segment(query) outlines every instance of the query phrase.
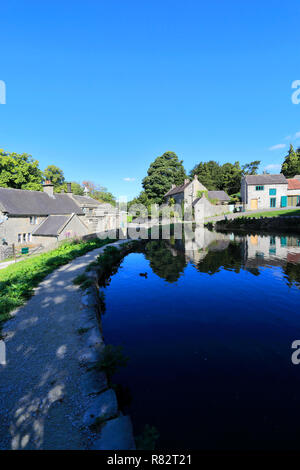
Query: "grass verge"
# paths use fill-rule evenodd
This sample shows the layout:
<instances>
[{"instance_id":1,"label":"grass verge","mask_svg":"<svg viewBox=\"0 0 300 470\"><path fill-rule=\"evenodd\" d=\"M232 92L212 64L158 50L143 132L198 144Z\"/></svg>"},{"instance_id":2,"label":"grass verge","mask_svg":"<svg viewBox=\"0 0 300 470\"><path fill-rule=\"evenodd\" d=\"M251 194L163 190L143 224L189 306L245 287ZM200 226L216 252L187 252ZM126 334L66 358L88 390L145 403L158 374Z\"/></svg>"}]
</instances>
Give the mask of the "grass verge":
<instances>
[{"instance_id":1,"label":"grass verge","mask_svg":"<svg viewBox=\"0 0 300 470\"><path fill-rule=\"evenodd\" d=\"M246 215L243 217L250 218L271 217L284 216L300 216L300 209L288 209L286 210L270 211L262 212L258 212L253 214L247 215Z\"/></svg>"},{"instance_id":2,"label":"grass verge","mask_svg":"<svg viewBox=\"0 0 300 470\"><path fill-rule=\"evenodd\" d=\"M112 242L110 239L102 240L95 238L90 240L65 242L58 248L52 251L25 260L18 263L12 264L0 272L0 327L3 322L10 318L9 313L26 302L32 295L35 287L48 275L61 266L68 263L74 259L85 254L90 251Z\"/></svg>"}]
</instances>

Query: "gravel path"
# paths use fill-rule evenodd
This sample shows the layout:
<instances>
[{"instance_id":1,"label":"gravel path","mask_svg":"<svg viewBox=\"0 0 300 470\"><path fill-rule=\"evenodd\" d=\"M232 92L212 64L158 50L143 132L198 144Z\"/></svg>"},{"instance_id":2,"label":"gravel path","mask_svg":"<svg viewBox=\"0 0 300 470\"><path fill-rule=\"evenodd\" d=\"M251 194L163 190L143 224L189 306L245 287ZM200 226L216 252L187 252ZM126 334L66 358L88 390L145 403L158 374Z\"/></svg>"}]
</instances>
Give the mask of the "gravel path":
<instances>
[{"instance_id":1,"label":"gravel path","mask_svg":"<svg viewBox=\"0 0 300 470\"><path fill-rule=\"evenodd\" d=\"M82 376L85 372L78 360L78 352L80 348L80 336L78 332L80 325L80 304L81 292L79 288L73 285L72 280L79 274L83 273L86 266L96 258L106 247L102 247L76 259L52 273L37 288L34 295L25 305L14 312L14 317L4 325L3 333L6 345L6 365L0 365L0 449L87 449L90 445L91 436L82 424L84 394L80 386Z\"/></svg>"}]
</instances>

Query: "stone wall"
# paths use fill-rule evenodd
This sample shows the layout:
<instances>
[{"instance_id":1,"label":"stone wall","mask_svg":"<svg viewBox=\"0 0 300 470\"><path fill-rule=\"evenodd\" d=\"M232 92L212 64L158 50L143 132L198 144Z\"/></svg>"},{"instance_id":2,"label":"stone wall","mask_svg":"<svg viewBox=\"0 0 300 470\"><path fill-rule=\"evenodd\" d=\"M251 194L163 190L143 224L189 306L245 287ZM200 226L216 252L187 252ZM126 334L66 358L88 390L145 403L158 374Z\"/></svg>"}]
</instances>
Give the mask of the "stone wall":
<instances>
[{"instance_id":1,"label":"stone wall","mask_svg":"<svg viewBox=\"0 0 300 470\"><path fill-rule=\"evenodd\" d=\"M195 222L198 223L204 223L204 222L207 217L211 217L219 215L223 215L225 213L229 212L229 206L227 205L217 205L211 204L209 200L204 196L202 196L202 197L194 206L194 212Z\"/></svg>"},{"instance_id":2,"label":"stone wall","mask_svg":"<svg viewBox=\"0 0 300 470\"><path fill-rule=\"evenodd\" d=\"M0 245L0 261L2 261L13 256L13 249L12 245Z\"/></svg>"},{"instance_id":3,"label":"stone wall","mask_svg":"<svg viewBox=\"0 0 300 470\"><path fill-rule=\"evenodd\" d=\"M101 316L103 312L103 303L100 298L99 293L98 277L96 272L90 271L87 275L92 279L93 283L88 289L83 292L81 303L81 337L82 345L78 355L79 360L84 371L81 380L81 385L89 398L89 402L84 404L83 425L88 426L95 427L95 438L90 450L135 450L135 444L130 416L123 414L119 408L115 391L110 385L105 373L92 367L99 361L104 347L104 342L102 330ZM117 242L112 245L117 246L125 242ZM99 430L96 429L98 424Z\"/></svg>"}]
</instances>

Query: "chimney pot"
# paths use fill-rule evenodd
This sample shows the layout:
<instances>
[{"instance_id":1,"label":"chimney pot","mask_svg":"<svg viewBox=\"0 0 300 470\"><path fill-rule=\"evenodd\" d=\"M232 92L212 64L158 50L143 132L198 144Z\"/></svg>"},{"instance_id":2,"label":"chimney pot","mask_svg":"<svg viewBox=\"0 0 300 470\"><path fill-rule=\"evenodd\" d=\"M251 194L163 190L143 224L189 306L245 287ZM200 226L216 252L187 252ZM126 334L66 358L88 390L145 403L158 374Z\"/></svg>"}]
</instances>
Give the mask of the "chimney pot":
<instances>
[{"instance_id":1,"label":"chimney pot","mask_svg":"<svg viewBox=\"0 0 300 470\"><path fill-rule=\"evenodd\" d=\"M184 182L186 184L190 182L190 180L189 179L185 179Z\"/></svg>"},{"instance_id":2,"label":"chimney pot","mask_svg":"<svg viewBox=\"0 0 300 470\"><path fill-rule=\"evenodd\" d=\"M43 191L51 197L54 197L54 187L51 181L50 180L46 180L43 185Z\"/></svg>"},{"instance_id":3,"label":"chimney pot","mask_svg":"<svg viewBox=\"0 0 300 470\"><path fill-rule=\"evenodd\" d=\"M72 183L67 183L67 193L72 193L71 184Z\"/></svg>"}]
</instances>

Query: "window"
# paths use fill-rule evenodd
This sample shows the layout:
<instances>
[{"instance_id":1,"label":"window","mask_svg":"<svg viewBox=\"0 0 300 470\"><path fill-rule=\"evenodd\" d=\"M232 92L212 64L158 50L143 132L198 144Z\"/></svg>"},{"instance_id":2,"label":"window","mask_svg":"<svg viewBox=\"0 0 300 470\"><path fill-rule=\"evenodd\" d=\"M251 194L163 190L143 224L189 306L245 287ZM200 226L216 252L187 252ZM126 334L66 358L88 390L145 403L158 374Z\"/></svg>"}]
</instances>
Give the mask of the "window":
<instances>
[{"instance_id":1,"label":"window","mask_svg":"<svg viewBox=\"0 0 300 470\"><path fill-rule=\"evenodd\" d=\"M269 195L276 195L276 189L275 188L271 188L270 190L269 188Z\"/></svg>"},{"instance_id":2,"label":"window","mask_svg":"<svg viewBox=\"0 0 300 470\"><path fill-rule=\"evenodd\" d=\"M26 233L23 233L23 241L25 244L26 240Z\"/></svg>"},{"instance_id":3,"label":"window","mask_svg":"<svg viewBox=\"0 0 300 470\"><path fill-rule=\"evenodd\" d=\"M30 216L30 224L34 225L38 223L38 221L37 216Z\"/></svg>"},{"instance_id":4,"label":"window","mask_svg":"<svg viewBox=\"0 0 300 470\"><path fill-rule=\"evenodd\" d=\"M30 242L31 240L31 233L28 233L27 236L27 241Z\"/></svg>"},{"instance_id":5,"label":"window","mask_svg":"<svg viewBox=\"0 0 300 470\"><path fill-rule=\"evenodd\" d=\"M22 234L18 234L18 243L21 243L22 239Z\"/></svg>"},{"instance_id":6,"label":"window","mask_svg":"<svg viewBox=\"0 0 300 470\"><path fill-rule=\"evenodd\" d=\"M264 186L260 185L258 186L256 186L256 191L260 191L264 190Z\"/></svg>"},{"instance_id":7,"label":"window","mask_svg":"<svg viewBox=\"0 0 300 470\"><path fill-rule=\"evenodd\" d=\"M276 198L270 198L270 206L271 208L275 208L276 206Z\"/></svg>"},{"instance_id":8,"label":"window","mask_svg":"<svg viewBox=\"0 0 300 470\"><path fill-rule=\"evenodd\" d=\"M276 245L276 240L275 236L271 236L270 239L270 245Z\"/></svg>"},{"instance_id":9,"label":"window","mask_svg":"<svg viewBox=\"0 0 300 470\"><path fill-rule=\"evenodd\" d=\"M282 247L287 246L287 237L281 237L281 245Z\"/></svg>"}]
</instances>

